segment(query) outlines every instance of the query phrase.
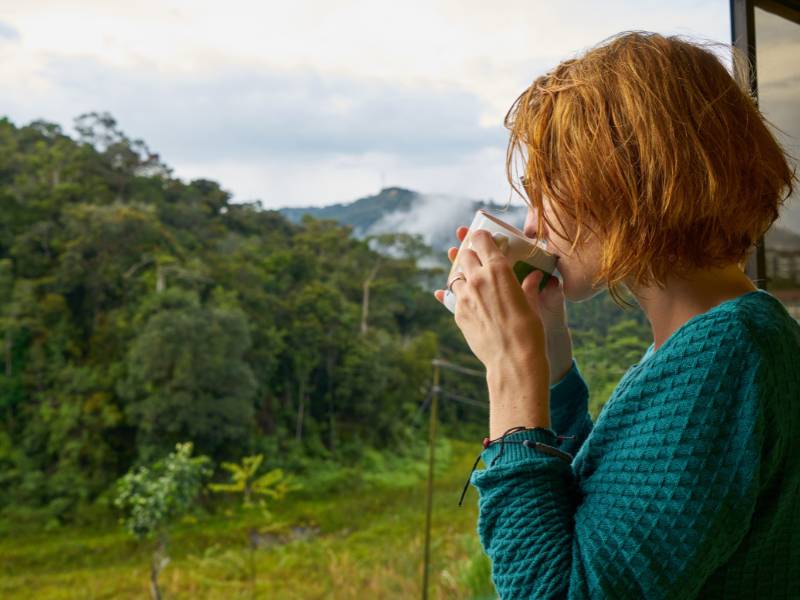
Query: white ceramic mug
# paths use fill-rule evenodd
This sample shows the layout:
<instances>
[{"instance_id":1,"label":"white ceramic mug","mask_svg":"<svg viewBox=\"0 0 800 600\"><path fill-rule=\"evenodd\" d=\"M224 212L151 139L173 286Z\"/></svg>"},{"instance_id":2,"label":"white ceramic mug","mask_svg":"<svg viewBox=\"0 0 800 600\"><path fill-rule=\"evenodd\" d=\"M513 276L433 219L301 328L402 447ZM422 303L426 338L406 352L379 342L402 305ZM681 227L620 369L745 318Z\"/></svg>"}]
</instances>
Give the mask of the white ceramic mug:
<instances>
[{"instance_id":1,"label":"white ceramic mug","mask_svg":"<svg viewBox=\"0 0 800 600\"><path fill-rule=\"evenodd\" d=\"M543 275L539 288L540 292L547 283L551 275L556 269L557 257L546 251L547 244L546 240L539 241L528 237L519 229L505 222L483 209L479 209L476 214L453 262L447 279L448 283L458 272L462 270L459 266L459 256L462 248L473 249L470 237L473 232L480 229L489 231L500 249L506 257L520 285L527 275L535 269L541 270ZM456 294L449 290L446 285L443 302L450 312L455 313L456 299Z\"/></svg>"}]
</instances>

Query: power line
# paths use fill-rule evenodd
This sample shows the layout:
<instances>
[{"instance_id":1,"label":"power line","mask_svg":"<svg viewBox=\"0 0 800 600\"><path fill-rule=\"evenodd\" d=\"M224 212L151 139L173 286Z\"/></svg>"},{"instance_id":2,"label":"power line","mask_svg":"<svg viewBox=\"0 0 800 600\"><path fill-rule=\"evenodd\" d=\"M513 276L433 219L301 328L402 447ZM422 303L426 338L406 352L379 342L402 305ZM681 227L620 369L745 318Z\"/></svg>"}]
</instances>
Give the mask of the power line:
<instances>
[{"instance_id":1,"label":"power line","mask_svg":"<svg viewBox=\"0 0 800 600\"><path fill-rule=\"evenodd\" d=\"M463 367L442 359L433 359L431 363L435 366L439 366L460 372L466 374L473 375L479 377L485 377L486 373L481 371L469 368Z\"/></svg>"},{"instance_id":2,"label":"power line","mask_svg":"<svg viewBox=\"0 0 800 600\"><path fill-rule=\"evenodd\" d=\"M485 402L480 401L463 397L444 390L441 386L430 386L427 395L418 407L414 414L409 420L407 427L415 427L420 414L421 414L429 407L434 387L436 392L442 392L450 399L482 408L488 408ZM483 378L485 377L485 372L458 365L443 359L436 358L431 361L434 368L438 366L465 374Z\"/></svg>"},{"instance_id":3,"label":"power line","mask_svg":"<svg viewBox=\"0 0 800 600\"><path fill-rule=\"evenodd\" d=\"M483 402L473 399L462 396L443 390L441 390L444 395L448 398L465 404L482 408L487 409L489 408L486 402Z\"/></svg>"},{"instance_id":4,"label":"power line","mask_svg":"<svg viewBox=\"0 0 800 600\"><path fill-rule=\"evenodd\" d=\"M433 390L433 386L431 386L425 398L421 403L410 420L408 426L410 427L414 427L418 418L420 414L422 414L429 404L432 396Z\"/></svg>"}]
</instances>

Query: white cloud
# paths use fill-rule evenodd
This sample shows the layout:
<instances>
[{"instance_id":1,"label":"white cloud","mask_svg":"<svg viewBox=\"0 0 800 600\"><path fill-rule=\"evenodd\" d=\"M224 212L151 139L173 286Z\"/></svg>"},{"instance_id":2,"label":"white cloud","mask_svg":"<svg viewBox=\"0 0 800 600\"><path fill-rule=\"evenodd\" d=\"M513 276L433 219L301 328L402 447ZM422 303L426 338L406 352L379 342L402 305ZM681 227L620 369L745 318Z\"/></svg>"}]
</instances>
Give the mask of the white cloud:
<instances>
[{"instance_id":1,"label":"white cloud","mask_svg":"<svg viewBox=\"0 0 800 600\"><path fill-rule=\"evenodd\" d=\"M0 102L19 112L44 111L48 105L102 107L125 117L120 123L164 153L167 159L177 156L185 160L241 159L291 155L311 156L344 153L387 152L427 162L440 162L445 153L450 157L503 143L505 136L500 126L480 126L481 101L471 92L455 88L432 89L366 79L338 76L310 70L263 70L252 72L236 68L203 74L158 74L139 68L117 68L85 59L59 59L45 65L41 72L53 89L46 99L32 99L10 88Z\"/></svg>"},{"instance_id":2,"label":"white cloud","mask_svg":"<svg viewBox=\"0 0 800 600\"><path fill-rule=\"evenodd\" d=\"M509 191L504 181L504 154L501 149L487 148L468 154L462 155L444 164L427 164L407 160L403 157L381 153L368 153L361 155L308 156L299 161L288 157L276 157L266 160L241 162L224 160L207 163L184 163L177 175L183 177L207 177L223 182L237 181L236 195L239 200L261 199L266 207L325 205L346 202L375 193L382 187L398 186L427 191L431 194L460 195L475 199L491 200L504 205L509 199ZM514 197L512 204L522 205L519 197Z\"/></svg>"},{"instance_id":3,"label":"white cloud","mask_svg":"<svg viewBox=\"0 0 800 600\"><path fill-rule=\"evenodd\" d=\"M20 39L19 32L12 26L4 22L0 21L0 43L7 42L15 42Z\"/></svg>"},{"instance_id":4,"label":"white cloud","mask_svg":"<svg viewBox=\"0 0 800 600\"><path fill-rule=\"evenodd\" d=\"M281 198L286 205L348 200L377 190L383 172L388 172L386 183L415 187L430 193L475 194L504 201L509 192L498 156L505 150L502 119L514 98L537 76L561 61L623 29L645 29L728 41L730 28L727 1L538 2L510 0L499 5L475 0L296 2L230 0L223 5L211 0L132 2L35 0L0 0L3 24L18 34L12 43L0 44L0 80L5 83L0 110L17 122L42 117L68 126L75 115L90 110L111 110L129 136L145 138L182 175L202 169L205 176L219 179L239 197ZM310 172L331 187L314 190ZM339 165L341 153L348 154L349 168ZM299 173L307 174L301 183L292 179Z\"/></svg>"},{"instance_id":5,"label":"white cloud","mask_svg":"<svg viewBox=\"0 0 800 600\"><path fill-rule=\"evenodd\" d=\"M408 211L388 213L372 225L366 233L371 235L388 232L403 232L421 235L426 244L434 249L436 253L421 260L420 265L424 267L444 266L448 265L444 251L450 247L459 245L455 232L457 227L470 225L477 209L474 197L467 197L444 194L421 194ZM527 207L520 202L503 203L503 208L492 208L488 210L500 219L520 229L523 228L527 211Z\"/></svg>"}]
</instances>

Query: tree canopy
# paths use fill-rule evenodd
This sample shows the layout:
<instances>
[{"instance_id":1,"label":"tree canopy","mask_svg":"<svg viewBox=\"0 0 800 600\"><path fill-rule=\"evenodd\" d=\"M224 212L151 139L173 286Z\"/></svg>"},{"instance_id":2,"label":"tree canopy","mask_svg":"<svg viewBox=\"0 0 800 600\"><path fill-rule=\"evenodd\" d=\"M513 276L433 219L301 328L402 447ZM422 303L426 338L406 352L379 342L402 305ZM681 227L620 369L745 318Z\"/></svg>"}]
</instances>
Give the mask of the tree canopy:
<instances>
[{"instance_id":1,"label":"tree canopy","mask_svg":"<svg viewBox=\"0 0 800 600\"><path fill-rule=\"evenodd\" d=\"M388 446L413 440L412 418L431 385L431 360L438 355L469 366L478 366L448 312L432 296L431 281L444 281L444 269L421 269L418 261L430 251L418 236L399 233L357 240L349 226L307 215L297 224L258 203L236 203L216 182L204 179L182 182L143 141L130 139L108 113L89 113L76 118L76 138L65 134L57 124L37 121L21 127L0 118L0 330L3 346L0 373L0 511L8 517L35 508L63 520L96 501L123 472L162 456L178 442L191 440L198 452L218 462L264 452L272 468L298 463L304 455L354 461L366 446ZM638 317L620 318L614 308L577 307L570 324L579 324L581 345L595 352L598 362L586 360L581 366L605 389L645 343L647 329ZM464 435L485 430L486 412L475 406L447 404L439 411L443 424ZM452 391L485 399L483 382L444 377ZM607 341L614 334L623 337L617 349Z\"/></svg>"}]
</instances>

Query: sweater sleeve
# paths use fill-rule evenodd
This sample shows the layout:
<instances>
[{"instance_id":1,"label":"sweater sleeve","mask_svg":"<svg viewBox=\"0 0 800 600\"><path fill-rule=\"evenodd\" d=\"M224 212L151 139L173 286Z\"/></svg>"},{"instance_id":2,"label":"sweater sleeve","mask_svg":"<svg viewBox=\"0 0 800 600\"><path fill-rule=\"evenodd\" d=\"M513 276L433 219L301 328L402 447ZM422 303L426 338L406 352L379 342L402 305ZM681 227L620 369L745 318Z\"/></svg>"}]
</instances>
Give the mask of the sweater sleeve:
<instances>
[{"instance_id":1,"label":"sweater sleeve","mask_svg":"<svg viewBox=\"0 0 800 600\"><path fill-rule=\"evenodd\" d=\"M558 448L573 455L579 450L593 428L593 423L588 411L588 404L589 390L579 371L576 359L573 358L571 367L561 379L550 387L550 413L552 429L559 435L568 436L561 443Z\"/></svg>"},{"instance_id":2,"label":"sweater sleeve","mask_svg":"<svg viewBox=\"0 0 800 600\"><path fill-rule=\"evenodd\" d=\"M763 428L760 406L753 382L744 386L733 368L726 371L716 364L691 374L703 378L672 380L667 393L655 402L615 414L616 423L605 423L599 442L606 454L594 457L582 476L574 470L575 463L553 453L519 444L492 444L481 453L487 468L474 472L470 480L479 492L478 536L492 563L492 580L502 599L603 598L694 599L708 576L732 554L747 532L757 499ZM506 440L529 439L556 447L555 433L549 429L511 433Z\"/></svg>"}]
</instances>

